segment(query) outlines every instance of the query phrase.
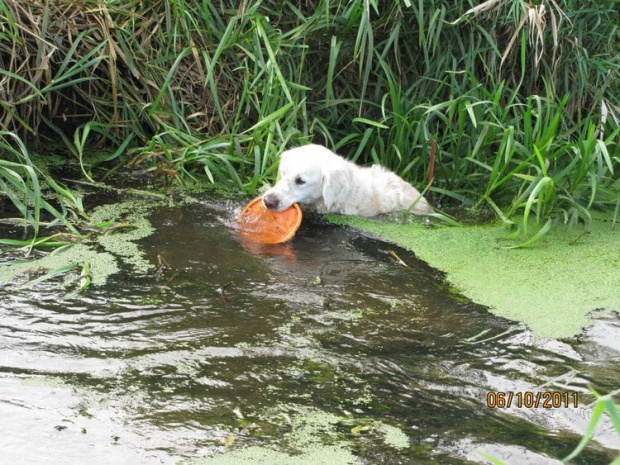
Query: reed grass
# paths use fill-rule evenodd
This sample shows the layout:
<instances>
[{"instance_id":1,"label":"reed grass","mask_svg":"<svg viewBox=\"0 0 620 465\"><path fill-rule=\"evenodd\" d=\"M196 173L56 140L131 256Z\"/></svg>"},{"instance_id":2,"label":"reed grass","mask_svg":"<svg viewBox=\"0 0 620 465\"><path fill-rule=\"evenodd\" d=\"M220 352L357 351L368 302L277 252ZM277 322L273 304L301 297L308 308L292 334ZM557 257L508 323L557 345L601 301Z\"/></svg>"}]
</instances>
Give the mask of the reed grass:
<instances>
[{"instance_id":1,"label":"reed grass","mask_svg":"<svg viewBox=\"0 0 620 465\"><path fill-rule=\"evenodd\" d=\"M30 143L60 136L82 164L87 179L91 175L83 155L93 143L113 148L110 158L127 164L126 150L131 148L131 164L182 183L194 180L221 184L251 194L275 178L278 154L286 147L310 141L326 144L358 163L381 163L423 188L432 178L431 201L441 207L454 203L478 208L485 205L527 237L555 224L590 220L593 209L620 206L620 152L618 148L620 93L618 30L614 0L601 0L595 8L578 1L541 0L532 4L523 0L453 1L306 0L299 3L251 0L125 2L120 0L42 1L0 0L0 128ZM437 147L431 170L430 146Z\"/></svg>"},{"instance_id":2,"label":"reed grass","mask_svg":"<svg viewBox=\"0 0 620 465\"><path fill-rule=\"evenodd\" d=\"M23 218L25 225L31 227L34 232L34 237L31 241L32 246L37 246L40 242L37 237L41 224L42 211L51 219L45 224L49 229L59 224L63 226L72 234L79 235L79 232L74 225L79 215L84 213L81 198L68 189L57 182L33 163L28 151L20 138L13 134L0 131L0 152L3 156L0 160L0 187L4 195L11 201ZM43 192L43 184L50 187L56 194L56 202L49 202Z\"/></svg>"},{"instance_id":3,"label":"reed grass","mask_svg":"<svg viewBox=\"0 0 620 465\"><path fill-rule=\"evenodd\" d=\"M35 250L55 254L80 243L88 241L95 235L104 235L120 229L132 229L133 225L119 221L111 221L97 222L84 207L81 194L58 181L49 173L45 167L34 163L28 149L17 135L0 131L0 152L3 156L0 160L0 188L5 197L12 203L15 211L20 217L12 218L7 215L0 217L0 222L23 226L23 239L10 239L0 238L0 245L23 250L23 259L1 261L0 266L8 266L30 260ZM25 288L70 272L80 267L80 275L75 279L78 287L66 297L82 292L90 286L91 282L89 261L72 263L49 271L22 284L18 289ZM143 192L133 189L131 192L139 195ZM2 208L8 212L10 208Z\"/></svg>"}]
</instances>

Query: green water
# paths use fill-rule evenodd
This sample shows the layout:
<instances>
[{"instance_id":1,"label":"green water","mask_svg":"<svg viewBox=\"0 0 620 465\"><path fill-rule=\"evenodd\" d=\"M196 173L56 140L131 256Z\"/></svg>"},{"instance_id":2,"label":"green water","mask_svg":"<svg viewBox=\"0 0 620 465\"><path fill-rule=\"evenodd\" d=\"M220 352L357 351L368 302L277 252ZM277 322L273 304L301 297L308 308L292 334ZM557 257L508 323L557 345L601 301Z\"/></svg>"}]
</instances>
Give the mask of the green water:
<instances>
[{"instance_id":1,"label":"green water","mask_svg":"<svg viewBox=\"0 0 620 465\"><path fill-rule=\"evenodd\" d=\"M34 290L19 290L7 283L0 286L0 449L6 463L206 463L484 463L476 449L513 463L556 463L576 446L591 416L589 385L604 393L619 388L620 320L615 313L595 320L591 328L571 340L539 339L523 327L495 315L453 292L443 276L405 251L345 227L324 224L317 218L307 217L295 240L285 246L261 247L240 241L232 226L238 202L202 200L183 207L155 208L148 218L155 233L137 242L151 266L139 271L119 258L118 271L83 295L63 300L57 282L40 283ZM539 385L545 390L578 395L579 407L490 409L486 404L488 392L529 392ZM573 463L606 464L616 456L620 440L607 420L598 427L594 442ZM4 249L2 259L15 258L15 253ZM156 270L162 258L170 268Z\"/></svg>"}]
</instances>

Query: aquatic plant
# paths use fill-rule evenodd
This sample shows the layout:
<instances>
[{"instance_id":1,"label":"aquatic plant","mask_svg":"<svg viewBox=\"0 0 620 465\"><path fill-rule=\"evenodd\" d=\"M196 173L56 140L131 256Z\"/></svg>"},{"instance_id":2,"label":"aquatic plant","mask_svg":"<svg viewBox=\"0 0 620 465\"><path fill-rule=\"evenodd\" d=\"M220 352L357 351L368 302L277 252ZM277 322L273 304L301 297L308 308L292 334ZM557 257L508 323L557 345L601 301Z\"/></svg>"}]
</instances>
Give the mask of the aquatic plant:
<instances>
[{"instance_id":1,"label":"aquatic plant","mask_svg":"<svg viewBox=\"0 0 620 465\"><path fill-rule=\"evenodd\" d=\"M530 219L535 217L543 232L557 223L589 222L591 209L620 207L619 102L618 30L613 0L603 0L594 9L575 0L559 3L554 1L490 0L473 7L470 1L306 0L299 5L265 0L198 2L175 1L133 2L90 0L81 2L0 0L0 85L1 127L33 142L46 137L61 137L79 160L90 143L113 146L115 160L132 147L131 165L182 182L197 179L252 193L275 177L278 153L285 147L312 140L326 144L359 163L379 162L420 185L433 184L429 194L436 205L488 206L505 222L515 224L524 236L532 230ZM437 147L432 165L430 147Z\"/></svg>"},{"instance_id":2,"label":"aquatic plant","mask_svg":"<svg viewBox=\"0 0 620 465\"><path fill-rule=\"evenodd\" d=\"M13 211L21 216L13 218L7 216L0 219L1 223L20 226L24 228L23 239L12 239L0 238L0 244L23 250L23 256L12 260L5 260L0 263L0 281L9 281L20 275L30 275L30 279L18 287L23 288L78 270L79 274L74 280L78 285L73 293L83 292L93 282L101 284L109 274L117 271L114 258L108 254L112 252L139 271L146 272L151 265L146 263L132 241L146 236L153 230L143 216L155 203L124 202L107 207L100 206L88 211L84 208L82 195L54 179L43 165L34 163L28 149L16 134L0 132L0 183L2 191L12 204ZM106 252L96 252L94 248L103 248ZM4 210L10 212L11 208L7 206ZM42 252L37 255L34 250ZM84 245L91 242L91 246Z\"/></svg>"},{"instance_id":3,"label":"aquatic plant","mask_svg":"<svg viewBox=\"0 0 620 465\"><path fill-rule=\"evenodd\" d=\"M48 227L53 227L59 224L65 227L69 234L77 236L81 235L74 225L79 216L84 214L81 197L54 180L50 175L42 171L40 167L34 164L24 143L17 135L9 132L0 131L0 178L0 185L1 191L14 205L23 219L23 224L32 228L34 232L33 238L30 242L31 247L42 246L50 247L50 238L44 239L37 238L41 224L41 214L43 210L52 219L44 224ZM46 199L43 194L43 183L55 192L58 201L55 206ZM14 221L19 222L19 218Z\"/></svg>"}]
</instances>

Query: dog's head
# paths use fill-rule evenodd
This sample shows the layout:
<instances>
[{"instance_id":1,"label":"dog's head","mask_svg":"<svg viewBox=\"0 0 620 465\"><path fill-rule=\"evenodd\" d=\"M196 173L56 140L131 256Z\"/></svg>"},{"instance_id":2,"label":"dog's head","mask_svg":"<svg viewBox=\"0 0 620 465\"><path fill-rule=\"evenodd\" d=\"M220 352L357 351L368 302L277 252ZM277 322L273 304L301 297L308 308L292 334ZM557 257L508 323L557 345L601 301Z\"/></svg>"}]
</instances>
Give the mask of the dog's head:
<instances>
[{"instance_id":1,"label":"dog's head","mask_svg":"<svg viewBox=\"0 0 620 465\"><path fill-rule=\"evenodd\" d=\"M266 207L275 211L282 211L288 208L295 202L310 203L322 197L322 193L324 181L324 169L325 165L322 154L325 150L331 154L328 150L319 146L307 145L283 152L280 157L279 174L279 180L276 185L265 193L263 200Z\"/></svg>"}]
</instances>

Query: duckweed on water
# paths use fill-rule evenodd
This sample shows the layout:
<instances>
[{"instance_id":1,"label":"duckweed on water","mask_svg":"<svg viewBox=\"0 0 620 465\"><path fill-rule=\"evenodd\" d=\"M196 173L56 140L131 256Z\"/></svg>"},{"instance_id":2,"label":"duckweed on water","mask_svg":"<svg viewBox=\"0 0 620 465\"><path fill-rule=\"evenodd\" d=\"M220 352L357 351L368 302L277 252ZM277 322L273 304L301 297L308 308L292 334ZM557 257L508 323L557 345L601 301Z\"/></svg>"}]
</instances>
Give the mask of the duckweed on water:
<instances>
[{"instance_id":1,"label":"duckweed on water","mask_svg":"<svg viewBox=\"0 0 620 465\"><path fill-rule=\"evenodd\" d=\"M60 251L48 254L40 258L23 262L0 266L0 282L5 283L18 279L22 276L36 273L40 274L44 271L53 270L76 263L80 266L89 263L91 280L93 285L103 285L109 276L120 271L119 262L131 266L137 273L146 273L155 267L145 257L144 253L134 242L151 234L154 230L146 216L155 205L152 201L148 202L142 201L130 200L114 204L108 204L95 208L92 214L93 223L97 223L109 221L121 221L131 224L131 228L116 231L106 234L92 236L82 242ZM101 247L105 251L98 251Z\"/></svg>"},{"instance_id":2,"label":"duckweed on water","mask_svg":"<svg viewBox=\"0 0 620 465\"><path fill-rule=\"evenodd\" d=\"M381 423L375 428L379 431L384 434L384 442L388 445L394 448L398 449L402 449L406 448L410 445L408 436L400 429L390 425L383 423Z\"/></svg>"},{"instance_id":3,"label":"duckweed on water","mask_svg":"<svg viewBox=\"0 0 620 465\"><path fill-rule=\"evenodd\" d=\"M330 215L330 221L355 227L407 248L430 265L445 272L449 282L471 300L489 307L493 314L527 324L538 337L572 337L589 323L588 315L595 310L620 311L620 227L612 228L611 217L597 216L589 228L579 225L569 231L555 227L540 243L529 248L506 249L506 227L495 224L459 228L444 226L429 228L417 222L404 225L376 220Z\"/></svg>"},{"instance_id":4,"label":"duckweed on water","mask_svg":"<svg viewBox=\"0 0 620 465\"><path fill-rule=\"evenodd\" d=\"M117 261L112 254L105 252L98 252L89 246L84 244L77 244L56 254L49 254L41 258L26 262L12 264L8 266L0 266L0 283L7 283L17 279L22 276L38 272L53 270L75 263L81 264L90 263L90 274L93 285L103 285L109 276L119 271Z\"/></svg>"},{"instance_id":5,"label":"duckweed on water","mask_svg":"<svg viewBox=\"0 0 620 465\"><path fill-rule=\"evenodd\" d=\"M152 234L154 229L146 217L153 207L153 202L137 201L133 200L115 204L109 204L98 207L93 213L93 219L97 222L122 219L133 226L132 228L98 237L97 242L108 252L118 257L125 263L132 266L136 272L144 274L153 269L153 264L146 260L144 254L135 242Z\"/></svg>"},{"instance_id":6,"label":"duckweed on water","mask_svg":"<svg viewBox=\"0 0 620 465\"><path fill-rule=\"evenodd\" d=\"M230 451L210 459L205 459L193 462L197 464L269 463L275 465L317 464L334 465L356 464L361 462L349 449L351 443L342 440L338 427L345 423L349 423L349 419L315 409L302 408L299 413L291 418L289 431L283 435L278 443L278 449L266 447L248 447ZM405 448L409 446L408 438L400 429L374 420L372 427L368 430L375 440L383 442L387 446L398 448Z\"/></svg>"}]
</instances>

